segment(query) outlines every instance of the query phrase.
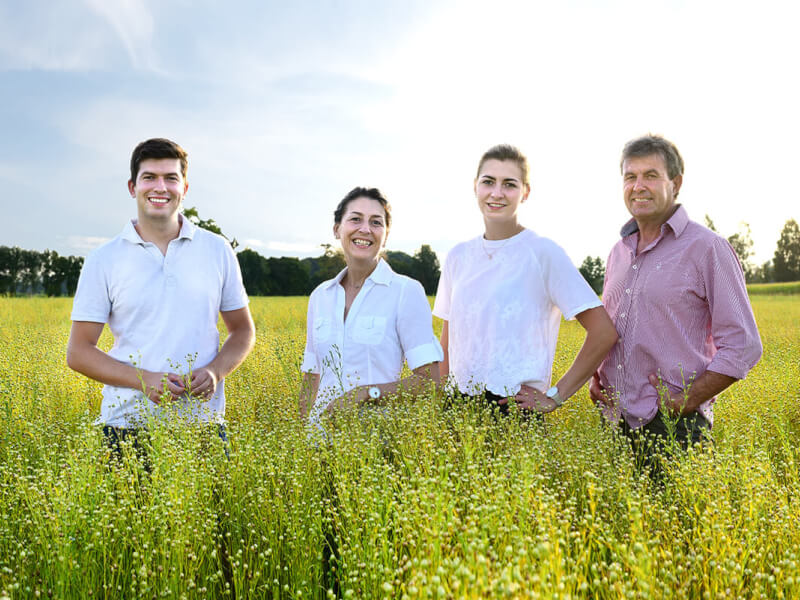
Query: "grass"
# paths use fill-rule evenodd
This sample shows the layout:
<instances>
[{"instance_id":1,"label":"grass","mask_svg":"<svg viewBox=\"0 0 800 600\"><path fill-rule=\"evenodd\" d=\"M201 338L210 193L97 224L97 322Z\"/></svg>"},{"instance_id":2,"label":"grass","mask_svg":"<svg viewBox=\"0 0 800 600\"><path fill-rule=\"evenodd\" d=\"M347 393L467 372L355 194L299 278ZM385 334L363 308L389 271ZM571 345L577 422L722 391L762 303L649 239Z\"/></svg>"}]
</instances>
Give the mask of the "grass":
<instances>
[{"instance_id":1,"label":"grass","mask_svg":"<svg viewBox=\"0 0 800 600\"><path fill-rule=\"evenodd\" d=\"M403 400L390 410L344 416L328 444L313 445L295 416L298 373L305 336L305 299L253 298L252 307L258 330L257 349L227 384L230 460L216 437L186 425L152 426L146 466L129 447L122 462L111 461L94 420L99 411L100 386L69 371L63 362L71 301L59 299L0 299L0 598L328 598L322 566L325 534L335 537L339 555L336 573L342 597L361 598L788 598L800 596L800 401L798 396L800 305L791 295L755 295L753 303L765 348L764 357L748 378L728 390L716 404L714 452L696 449L671 461L665 487L654 488L647 477L637 476L628 446L597 415L585 390L549 418L544 429L513 419L498 421L471 407L445 414L436 395L414 402ZM582 341L579 325L564 323L553 373L563 373ZM100 345L112 343L106 331Z\"/></svg>"},{"instance_id":2,"label":"grass","mask_svg":"<svg viewBox=\"0 0 800 600\"><path fill-rule=\"evenodd\" d=\"M800 281L795 282L777 283L748 284L747 287L749 295L775 295L796 294L800 294Z\"/></svg>"}]
</instances>

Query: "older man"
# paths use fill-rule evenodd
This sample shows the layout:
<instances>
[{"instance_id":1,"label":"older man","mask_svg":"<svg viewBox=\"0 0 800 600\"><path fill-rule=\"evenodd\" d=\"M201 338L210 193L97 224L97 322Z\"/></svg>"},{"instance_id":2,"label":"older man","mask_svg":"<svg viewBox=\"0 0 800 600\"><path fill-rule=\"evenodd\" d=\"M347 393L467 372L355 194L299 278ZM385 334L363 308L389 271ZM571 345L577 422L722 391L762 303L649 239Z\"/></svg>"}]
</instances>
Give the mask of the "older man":
<instances>
[{"instance_id":1,"label":"older man","mask_svg":"<svg viewBox=\"0 0 800 600\"><path fill-rule=\"evenodd\" d=\"M590 382L590 394L612 421L620 420L623 433L638 441L642 431L664 439L671 434L684 448L700 439L712 427L715 396L746 375L760 358L762 346L746 290L743 273L734 251L726 240L689 219L686 209L676 202L682 183L684 163L675 145L661 137L648 135L628 142L623 150L621 164L625 204L632 217L621 229L621 239L613 248L608 259L603 301L618 331L619 340Z\"/></svg>"}]
</instances>

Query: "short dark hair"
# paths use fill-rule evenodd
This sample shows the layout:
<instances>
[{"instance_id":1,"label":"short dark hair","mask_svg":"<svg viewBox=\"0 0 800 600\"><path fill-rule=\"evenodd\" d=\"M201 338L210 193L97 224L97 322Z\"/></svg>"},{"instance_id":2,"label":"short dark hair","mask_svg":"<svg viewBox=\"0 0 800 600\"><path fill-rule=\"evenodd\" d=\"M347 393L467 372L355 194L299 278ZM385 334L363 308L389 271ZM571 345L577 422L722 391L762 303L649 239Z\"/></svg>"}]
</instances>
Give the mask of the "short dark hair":
<instances>
[{"instance_id":1,"label":"short dark hair","mask_svg":"<svg viewBox=\"0 0 800 600\"><path fill-rule=\"evenodd\" d=\"M188 163L188 155L184 149L176 143L166 138L152 138L138 144L133 151L130 162L131 180L135 184L141 162L148 159L179 159L181 167L181 175L185 181L187 177Z\"/></svg>"},{"instance_id":2,"label":"short dark hair","mask_svg":"<svg viewBox=\"0 0 800 600\"><path fill-rule=\"evenodd\" d=\"M660 155L663 159L666 166L669 179L673 179L679 175L683 175L684 169L684 162L676 146L672 142L659 135L649 134L629 141L625 144L620 162L620 169L622 170L624 161L630 158L650 156L656 154Z\"/></svg>"},{"instance_id":3,"label":"short dark hair","mask_svg":"<svg viewBox=\"0 0 800 600\"><path fill-rule=\"evenodd\" d=\"M529 178L530 178L528 161L525 155L515 146L508 144L499 144L491 148L484 153L480 160L476 176L479 177L484 163L489 160L512 161L518 165L522 175L522 183L529 186Z\"/></svg>"},{"instance_id":4,"label":"short dark hair","mask_svg":"<svg viewBox=\"0 0 800 600\"><path fill-rule=\"evenodd\" d=\"M380 203L385 212L385 224L387 233L391 225L391 206L388 201L382 194L379 189L375 188L355 187L340 201L334 212L334 222L340 225L345 212L349 203L358 198L363 197L371 199Z\"/></svg>"}]
</instances>

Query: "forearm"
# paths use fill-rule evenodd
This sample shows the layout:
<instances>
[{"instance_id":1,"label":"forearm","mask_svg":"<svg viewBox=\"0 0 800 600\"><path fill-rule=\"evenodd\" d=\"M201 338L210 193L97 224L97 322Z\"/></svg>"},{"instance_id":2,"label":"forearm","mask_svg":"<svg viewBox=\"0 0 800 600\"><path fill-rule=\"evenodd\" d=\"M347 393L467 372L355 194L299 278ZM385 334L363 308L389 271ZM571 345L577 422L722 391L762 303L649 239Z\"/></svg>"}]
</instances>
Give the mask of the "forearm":
<instances>
[{"instance_id":1,"label":"forearm","mask_svg":"<svg viewBox=\"0 0 800 600\"><path fill-rule=\"evenodd\" d=\"M244 360L253 348L254 342L254 336L251 331L244 330L240 331L231 331L216 357L204 367L211 371L216 377L218 382L235 370Z\"/></svg>"},{"instance_id":2,"label":"forearm","mask_svg":"<svg viewBox=\"0 0 800 600\"><path fill-rule=\"evenodd\" d=\"M77 345L70 342L67 353L67 363L70 368L98 382L108 385L143 390L143 375L145 371L128 364L120 362L93 345Z\"/></svg>"},{"instance_id":3,"label":"forearm","mask_svg":"<svg viewBox=\"0 0 800 600\"><path fill-rule=\"evenodd\" d=\"M444 320L440 342L443 352L443 359L439 364L439 379L437 383L441 381L446 381L449 375L449 322Z\"/></svg>"},{"instance_id":4,"label":"forearm","mask_svg":"<svg viewBox=\"0 0 800 600\"><path fill-rule=\"evenodd\" d=\"M577 317L586 330L586 337L582 346L570 367L557 383L561 398L567 398L575 394L592 376L617 340L618 336L614 327L604 308L600 307L583 312Z\"/></svg>"},{"instance_id":5,"label":"forearm","mask_svg":"<svg viewBox=\"0 0 800 600\"><path fill-rule=\"evenodd\" d=\"M732 377L716 372L707 370L692 382L688 389L688 393L685 394L685 406L682 412L685 414L693 412L702 404L720 393L738 380Z\"/></svg>"},{"instance_id":6,"label":"forearm","mask_svg":"<svg viewBox=\"0 0 800 600\"><path fill-rule=\"evenodd\" d=\"M394 382L379 384L359 386L353 390L352 395L356 404L371 403L381 404L384 399L401 394L409 394L414 396L423 394L429 390L431 384L438 385L440 380L439 363L432 363L418 368L409 376ZM381 393L380 398L376 401L369 396L369 390L373 387L377 387Z\"/></svg>"}]
</instances>

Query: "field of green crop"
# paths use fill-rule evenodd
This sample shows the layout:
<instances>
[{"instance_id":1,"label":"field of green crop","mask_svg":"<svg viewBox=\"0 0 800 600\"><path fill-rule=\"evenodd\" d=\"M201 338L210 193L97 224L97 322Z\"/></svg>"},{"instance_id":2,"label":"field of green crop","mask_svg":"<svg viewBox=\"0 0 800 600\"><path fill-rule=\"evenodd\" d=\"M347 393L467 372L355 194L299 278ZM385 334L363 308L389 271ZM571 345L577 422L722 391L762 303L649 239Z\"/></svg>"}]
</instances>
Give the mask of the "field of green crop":
<instances>
[{"instance_id":1,"label":"field of green crop","mask_svg":"<svg viewBox=\"0 0 800 600\"><path fill-rule=\"evenodd\" d=\"M440 398L402 399L391 409L340 418L328 445L311 445L295 414L306 305L303 299L252 299L259 340L251 357L227 382L230 459L217 439L189 426L152 427L145 469L134 451L122 462L111 461L95 420L99 412L100 386L68 370L64 359L70 299L0 299L0 598L324 598L333 596L333 580L344 598L800 598L800 302L795 295L756 295L753 303L765 348L764 357L748 378L727 391L717 402L714 450L698 450L670 458L663 487L636 473L628 445L602 423L584 390L539 428L511 418L497 422L478 410L443 413ZM581 342L580 326L567 322L563 327L554 372L562 374ZM323 569L325 538L335 541L339 560ZM100 343L111 344L106 331Z\"/></svg>"}]
</instances>

